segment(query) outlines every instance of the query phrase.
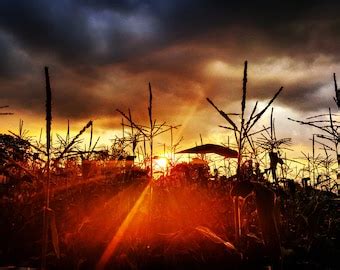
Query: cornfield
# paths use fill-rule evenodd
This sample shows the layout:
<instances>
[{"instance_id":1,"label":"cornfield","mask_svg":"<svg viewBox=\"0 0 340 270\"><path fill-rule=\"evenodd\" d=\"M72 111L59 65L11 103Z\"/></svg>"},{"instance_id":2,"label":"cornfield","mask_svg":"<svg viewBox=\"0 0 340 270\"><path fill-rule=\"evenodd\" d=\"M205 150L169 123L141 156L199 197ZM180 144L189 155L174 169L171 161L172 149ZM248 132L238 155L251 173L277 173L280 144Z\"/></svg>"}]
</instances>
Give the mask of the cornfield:
<instances>
[{"instance_id":1,"label":"cornfield","mask_svg":"<svg viewBox=\"0 0 340 270\"><path fill-rule=\"evenodd\" d=\"M339 196L338 192L339 162L338 146L339 138L337 116L329 109L328 113L303 120L292 120L298 124L314 126L318 133L312 135L313 141L312 155L305 155L307 161L300 165L309 175L297 173L294 179L288 177L289 172L293 171L294 162L286 158L284 152L292 146L290 138L278 138L275 131L274 110L272 109L269 126L258 127L257 122L266 116L266 112L284 90L280 88L264 108L260 109L257 102L247 118L247 62L245 62L240 113L225 113L210 98L206 99L226 122L226 126L220 126L232 133L235 143L217 147L203 144L186 150L178 151L182 138L175 142L173 135L179 125L171 125L155 120L152 88L149 82L148 126L138 124L133 120L131 111L125 113L118 108L118 112L122 119L123 136L115 138L110 146L99 148L93 137L94 121L90 120L74 137L70 137L70 123L65 137L57 134L57 140L52 141L52 91L47 67L45 68L46 90L46 142L35 141L23 132L23 122L20 122L20 133L0 134L0 216L0 266L7 267L13 266L47 269L291 269L336 269L340 248L337 240L339 236ZM167 159L155 155L154 143L158 135L171 132L170 155ZM191 153L191 159L185 162L176 158L184 153ZM84 149L82 136L90 131L90 140ZM315 145L321 146L325 154L315 154ZM334 74L335 89L337 94L336 78Z\"/></svg>"}]
</instances>

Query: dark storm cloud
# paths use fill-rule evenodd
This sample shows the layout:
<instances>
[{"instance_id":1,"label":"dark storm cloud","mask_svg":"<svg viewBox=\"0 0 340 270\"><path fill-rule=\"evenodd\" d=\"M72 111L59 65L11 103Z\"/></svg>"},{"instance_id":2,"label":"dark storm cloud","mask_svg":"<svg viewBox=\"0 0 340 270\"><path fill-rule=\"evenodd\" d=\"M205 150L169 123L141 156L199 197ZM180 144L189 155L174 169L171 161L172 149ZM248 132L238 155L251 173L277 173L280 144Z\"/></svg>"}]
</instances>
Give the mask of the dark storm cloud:
<instances>
[{"instance_id":1,"label":"dark storm cloud","mask_svg":"<svg viewBox=\"0 0 340 270\"><path fill-rule=\"evenodd\" d=\"M275 50L289 49L291 54L304 52L315 53L335 53L338 48L340 20L338 16L340 5L338 1L250 1L225 1L176 0L172 1L79 1L93 8L120 10L126 14L132 14L138 10L144 10L154 17L164 33L158 37L159 45L192 41L207 43L211 46L224 47L228 46L228 36L232 35L232 39L236 39L240 48L251 49L253 45L259 42L268 43Z\"/></svg>"},{"instance_id":2,"label":"dark storm cloud","mask_svg":"<svg viewBox=\"0 0 340 270\"><path fill-rule=\"evenodd\" d=\"M310 80L300 80L299 84L293 83L295 84L288 83L285 85L285 89L275 103L284 107L289 107L293 108L301 113L310 113L319 109L320 108L327 108L333 104L332 99L331 101L332 92L326 93L326 95L320 91L325 84L324 83ZM267 99L269 96L274 95L278 88L273 87L284 84L279 81L272 81L265 83L258 83L254 85L249 94L249 97L255 99Z\"/></svg>"},{"instance_id":3,"label":"dark storm cloud","mask_svg":"<svg viewBox=\"0 0 340 270\"><path fill-rule=\"evenodd\" d=\"M323 86L318 83L313 83L310 85L302 85L294 88L294 91L287 91L282 93L282 99L280 99L280 103L285 106L295 108L302 113L306 113L309 114L319 108L324 108L333 107L333 103L331 99L323 98L320 97L320 91L319 89Z\"/></svg>"},{"instance_id":4,"label":"dark storm cloud","mask_svg":"<svg viewBox=\"0 0 340 270\"><path fill-rule=\"evenodd\" d=\"M0 80L6 78L12 78L17 75L19 75L24 72L27 67L29 63L28 59L24 52L23 52L16 46L14 41L7 35L0 30Z\"/></svg>"},{"instance_id":5,"label":"dark storm cloud","mask_svg":"<svg viewBox=\"0 0 340 270\"><path fill-rule=\"evenodd\" d=\"M196 90L200 89L202 95L208 95L216 98L229 91L228 98L235 101L240 95L230 89L239 89L241 78L229 77L221 79L205 77L202 71L209 61L216 59L232 65L241 65L245 58L256 64L269 57L287 57L306 64L311 63L320 55L327 55L330 64L337 62L339 58L340 30L339 1L216 1L188 0L156 1L120 0L116 1L102 0L62 0L58 1L38 0L33 1L3 0L0 4L0 77L2 81L2 99L11 101L18 106L29 107L38 112L39 104L43 99L41 75L42 66L48 63L54 67L55 108L60 116L79 118L110 114L116 107L132 104L139 110L138 98L143 95L139 93L150 79L155 85L156 90L171 96L183 105L192 100ZM251 97L265 99L271 96L274 90L282 84L288 89L286 94L282 95L282 104L301 110L296 98L300 97L309 100L311 105L315 101L315 105L302 106L306 110L312 110L325 105L317 97L318 90L327 83L324 79L313 76L305 87L306 78L289 82L277 79L254 82L254 91ZM20 79L20 83L11 81L14 76ZM305 94L308 87L310 94ZM26 75L32 73L31 77Z\"/></svg>"},{"instance_id":6,"label":"dark storm cloud","mask_svg":"<svg viewBox=\"0 0 340 270\"><path fill-rule=\"evenodd\" d=\"M273 50L280 50L289 48L289 53L300 52L335 53L339 39L340 20L337 13L340 5L337 1L240 1L236 2L224 1L177 0L173 1L138 1L134 0L120 1L96 1L76 0L48 1L44 0L26 1L5 0L0 3L1 16L0 21L1 27L20 41L23 47L36 51L55 54L67 62L96 63L124 60L172 44L195 41L218 47L227 47L229 35L238 42L239 48L250 49L256 43L268 43L267 47L274 46ZM156 37L147 31L156 31ZM135 38L140 32L142 37Z\"/></svg>"},{"instance_id":7,"label":"dark storm cloud","mask_svg":"<svg viewBox=\"0 0 340 270\"><path fill-rule=\"evenodd\" d=\"M0 20L1 28L20 42L22 46L28 51L32 52L47 53L55 53L61 56L70 56L73 54L77 55L78 51L84 52L90 48L87 39L87 31L84 19L77 10L75 5L67 1L2 1L0 5L1 15Z\"/></svg>"},{"instance_id":8,"label":"dark storm cloud","mask_svg":"<svg viewBox=\"0 0 340 270\"><path fill-rule=\"evenodd\" d=\"M141 14L134 14L129 17L120 13L120 9L114 10L93 9L76 1L50 1L39 0L35 1L1 1L0 6L1 13L0 20L0 25L2 29L14 37L29 53L55 55L62 61L68 64L91 64L95 65L112 61L117 61L127 56L128 52L132 52L131 46L135 46L132 51L140 51L137 47L142 42L147 43L143 37L139 37L139 32L148 36L142 31L148 31L147 19L141 10Z\"/></svg>"}]
</instances>

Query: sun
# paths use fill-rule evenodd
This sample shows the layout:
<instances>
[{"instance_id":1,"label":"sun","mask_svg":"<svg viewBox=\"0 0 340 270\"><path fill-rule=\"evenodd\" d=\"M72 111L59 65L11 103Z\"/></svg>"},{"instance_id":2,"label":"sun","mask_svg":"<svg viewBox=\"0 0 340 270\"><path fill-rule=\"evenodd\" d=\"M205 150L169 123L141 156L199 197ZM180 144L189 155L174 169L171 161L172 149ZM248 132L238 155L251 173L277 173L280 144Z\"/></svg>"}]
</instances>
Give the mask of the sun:
<instances>
[{"instance_id":1,"label":"sun","mask_svg":"<svg viewBox=\"0 0 340 270\"><path fill-rule=\"evenodd\" d=\"M167 169L169 164L169 160L165 157L155 157L154 162L155 170L157 171L161 171L165 172Z\"/></svg>"}]
</instances>

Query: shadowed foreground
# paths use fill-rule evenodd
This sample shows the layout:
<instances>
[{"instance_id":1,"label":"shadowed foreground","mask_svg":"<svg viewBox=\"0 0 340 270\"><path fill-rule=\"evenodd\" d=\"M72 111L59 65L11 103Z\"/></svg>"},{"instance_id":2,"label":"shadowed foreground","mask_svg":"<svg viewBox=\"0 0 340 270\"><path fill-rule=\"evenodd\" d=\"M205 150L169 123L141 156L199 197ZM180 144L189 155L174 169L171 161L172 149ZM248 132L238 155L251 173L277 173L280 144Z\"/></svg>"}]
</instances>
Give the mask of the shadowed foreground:
<instances>
[{"instance_id":1,"label":"shadowed foreground","mask_svg":"<svg viewBox=\"0 0 340 270\"><path fill-rule=\"evenodd\" d=\"M241 202L242 237L237 243L234 238L233 202L230 193L233 184L228 182L210 181L206 183L184 181L182 177L162 177L151 185L146 177L128 178L112 183L99 178L92 178L86 182L80 180L76 183L68 183L67 188L53 187L51 204L52 214L47 263L48 269L148 269L153 268L178 269L226 269L262 269L273 263L269 253L265 246L256 209L255 198L251 195ZM313 269L335 269L339 247L335 245L339 232L338 198L330 193L298 188L295 192L281 189L275 192L280 202L281 211L279 228L282 247L282 264L285 269L298 266ZM7 196L2 196L1 225L1 265L31 266L40 267L41 238L42 232L41 194L33 192L33 185L25 182L18 186L11 187Z\"/></svg>"}]
</instances>

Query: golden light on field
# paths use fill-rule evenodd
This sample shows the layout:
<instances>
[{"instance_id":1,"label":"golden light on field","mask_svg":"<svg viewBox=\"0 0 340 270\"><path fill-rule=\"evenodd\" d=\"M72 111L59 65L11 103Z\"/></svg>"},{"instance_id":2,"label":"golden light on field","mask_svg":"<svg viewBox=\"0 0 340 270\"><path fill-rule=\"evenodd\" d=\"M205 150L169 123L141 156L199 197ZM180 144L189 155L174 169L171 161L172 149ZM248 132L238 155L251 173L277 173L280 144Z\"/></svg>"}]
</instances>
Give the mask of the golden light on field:
<instances>
[{"instance_id":1,"label":"golden light on field","mask_svg":"<svg viewBox=\"0 0 340 270\"><path fill-rule=\"evenodd\" d=\"M133 221L135 216L140 209L142 205L142 204L146 204L146 196L149 191L150 193L150 185L148 184L144 189L131 209L128 213L111 240L106 247L104 252L101 257L97 265L96 269L99 270L105 269L106 264L108 263L111 257L112 257L118 246L123 239L127 230Z\"/></svg>"}]
</instances>

